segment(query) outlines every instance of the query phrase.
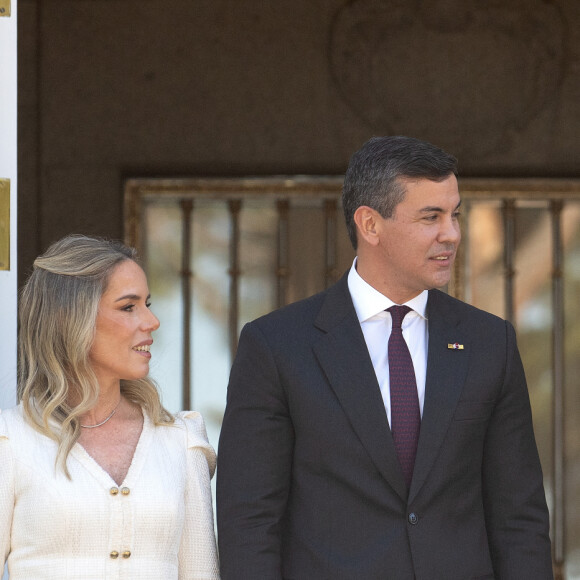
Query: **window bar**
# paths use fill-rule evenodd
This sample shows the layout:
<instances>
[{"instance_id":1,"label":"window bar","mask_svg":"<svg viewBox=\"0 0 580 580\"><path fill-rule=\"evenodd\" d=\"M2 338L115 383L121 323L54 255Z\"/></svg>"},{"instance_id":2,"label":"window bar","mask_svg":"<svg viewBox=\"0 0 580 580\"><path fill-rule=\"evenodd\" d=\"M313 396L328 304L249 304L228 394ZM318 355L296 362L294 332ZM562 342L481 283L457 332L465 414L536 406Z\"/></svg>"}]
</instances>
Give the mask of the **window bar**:
<instances>
[{"instance_id":1,"label":"window bar","mask_svg":"<svg viewBox=\"0 0 580 580\"><path fill-rule=\"evenodd\" d=\"M288 200L281 200L277 202L278 220L278 239L276 279L277 277L277 306L282 308L287 302L289 270L289 204Z\"/></svg>"},{"instance_id":2,"label":"window bar","mask_svg":"<svg viewBox=\"0 0 580 580\"><path fill-rule=\"evenodd\" d=\"M514 282L515 272L513 260L515 245L515 226L516 210L514 200L504 200L503 205L504 244L504 283L505 305L505 315L506 319L513 323L514 321Z\"/></svg>"},{"instance_id":3,"label":"window bar","mask_svg":"<svg viewBox=\"0 0 580 580\"><path fill-rule=\"evenodd\" d=\"M564 426L564 316L563 289L563 249L561 225L561 216L563 205L562 200L553 200L550 205L552 226L552 260L553 264L552 281L553 337L552 341L553 401L553 450L554 454L553 475L554 496L553 517L553 541L555 572L555 579L560 580L564 579L565 547L564 476L565 471L564 440L565 431Z\"/></svg>"},{"instance_id":4,"label":"window bar","mask_svg":"<svg viewBox=\"0 0 580 580\"><path fill-rule=\"evenodd\" d=\"M327 288L336 281L338 276L337 267L337 249L336 245L337 227L337 202L333 199L329 199L324 202L325 222L325 285Z\"/></svg>"},{"instance_id":5,"label":"window bar","mask_svg":"<svg viewBox=\"0 0 580 580\"><path fill-rule=\"evenodd\" d=\"M462 299L470 304L472 299L471 272L471 261L469 258L471 249L471 245L469 241L469 222L472 205L470 201L466 200L464 204L464 217L462 223L464 225L465 235L465 240L460 243L459 250L461 258L461 270L462 276L459 281L459 291Z\"/></svg>"},{"instance_id":6,"label":"window bar","mask_svg":"<svg viewBox=\"0 0 580 580\"><path fill-rule=\"evenodd\" d=\"M193 199L181 199L180 204L182 215L182 251L181 278L182 292L183 318L182 323L183 327L182 360L182 409L187 410L192 408L191 385L191 329L192 273L190 269L191 261L191 241L192 237L191 228L191 216L193 208Z\"/></svg>"},{"instance_id":7,"label":"window bar","mask_svg":"<svg viewBox=\"0 0 580 580\"><path fill-rule=\"evenodd\" d=\"M228 272L230 277L230 287L229 298L230 302L229 309L229 336L231 360L233 360L237 349L238 341L239 296L239 279L240 275L239 260L239 240L240 236L239 227L239 217L242 203L241 200L229 200L228 204L229 208L231 228L230 247L230 267Z\"/></svg>"},{"instance_id":8,"label":"window bar","mask_svg":"<svg viewBox=\"0 0 580 580\"><path fill-rule=\"evenodd\" d=\"M469 212L470 204L469 200L462 201L462 214L460 222L462 237L461 241L457 249L455 262L448 287L449 294L460 300L469 302L470 295L469 290L470 286L469 257L470 248L469 245Z\"/></svg>"}]
</instances>

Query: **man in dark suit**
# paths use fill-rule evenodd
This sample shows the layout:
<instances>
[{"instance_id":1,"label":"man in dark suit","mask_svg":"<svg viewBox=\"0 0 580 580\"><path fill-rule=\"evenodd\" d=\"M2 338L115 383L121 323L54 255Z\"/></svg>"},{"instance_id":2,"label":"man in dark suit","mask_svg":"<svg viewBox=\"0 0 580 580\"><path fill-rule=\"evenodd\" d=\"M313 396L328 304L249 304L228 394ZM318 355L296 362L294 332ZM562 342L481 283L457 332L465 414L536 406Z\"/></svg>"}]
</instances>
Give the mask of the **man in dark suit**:
<instances>
[{"instance_id":1,"label":"man in dark suit","mask_svg":"<svg viewBox=\"0 0 580 580\"><path fill-rule=\"evenodd\" d=\"M434 290L448 283L460 238L458 219L460 201L455 158L428 143L404 137L371 138L352 158L344 180L343 205L349 233L358 255L349 273L327 291L269 314L243 327L230 379L227 406L220 439L217 490L217 514L222 580L547 580L552 578L549 520L524 373L512 324Z\"/></svg>"}]
</instances>

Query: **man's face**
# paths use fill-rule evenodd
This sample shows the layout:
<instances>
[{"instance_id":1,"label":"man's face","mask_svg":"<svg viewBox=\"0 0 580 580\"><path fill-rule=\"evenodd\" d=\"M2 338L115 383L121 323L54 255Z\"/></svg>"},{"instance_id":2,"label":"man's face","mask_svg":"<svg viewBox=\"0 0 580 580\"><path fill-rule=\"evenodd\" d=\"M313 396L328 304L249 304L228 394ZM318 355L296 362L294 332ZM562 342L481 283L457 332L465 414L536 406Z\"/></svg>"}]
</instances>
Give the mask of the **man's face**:
<instances>
[{"instance_id":1,"label":"man's face","mask_svg":"<svg viewBox=\"0 0 580 580\"><path fill-rule=\"evenodd\" d=\"M461 236L458 222L460 199L456 177L452 175L443 181L436 182L425 179L405 180L406 193L404 199L396 207L392 217L386 219L378 217L379 242L378 246L379 266L386 294L390 299L398 303L406 302L426 289L441 287L449 282L458 246Z\"/></svg>"}]
</instances>

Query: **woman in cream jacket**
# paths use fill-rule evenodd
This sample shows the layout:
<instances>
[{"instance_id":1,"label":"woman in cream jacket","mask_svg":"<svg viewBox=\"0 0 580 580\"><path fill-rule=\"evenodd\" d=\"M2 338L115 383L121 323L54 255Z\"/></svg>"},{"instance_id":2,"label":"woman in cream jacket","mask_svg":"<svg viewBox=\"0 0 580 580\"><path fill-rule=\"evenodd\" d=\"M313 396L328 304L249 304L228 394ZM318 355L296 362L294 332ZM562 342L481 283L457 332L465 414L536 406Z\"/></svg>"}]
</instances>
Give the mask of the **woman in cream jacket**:
<instances>
[{"instance_id":1,"label":"woman in cream jacket","mask_svg":"<svg viewBox=\"0 0 580 580\"><path fill-rule=\"evenodd\" d=\"M160 324L150 309L148 283L132 249L117 242L81 236L70 236L56 243L35 261L34 270L22 294L20 308L19 361L19 405L0 414L0 555L8 565L10 580L219 579L213 520L210 481L215 469L215 454L208 442L202 417L193 411L172 415L162 407L155 385L148 377L152 333Z\"/></svg>"}]
</instances>

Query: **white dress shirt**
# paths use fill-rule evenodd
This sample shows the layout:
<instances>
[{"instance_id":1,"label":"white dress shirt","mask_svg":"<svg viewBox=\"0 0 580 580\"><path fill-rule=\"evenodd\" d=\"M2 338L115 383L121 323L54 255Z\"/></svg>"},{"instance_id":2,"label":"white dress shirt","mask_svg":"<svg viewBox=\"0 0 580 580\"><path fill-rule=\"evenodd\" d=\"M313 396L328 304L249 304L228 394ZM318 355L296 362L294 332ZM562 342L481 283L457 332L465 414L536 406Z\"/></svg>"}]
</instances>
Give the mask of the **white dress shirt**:
<instances>
[{"instance_id":1,"label":"white dress shirt","mask_svg":"<svg viewBox=\"0 0 580 580\"><path fill-rule=\"evenodd\" d=\"M384 310L396 304L363 280L356 270L356 257L348 275L348 285L359 322L361 326L380 389L389 422L391 424L391 410L388 353L388 341L391 333L392 323L391 315ZM428 291L426 290L405 304L413 309L404 318L402 324L402 332L409 349L415 372L420 410L422 417L424 404L428 340L428 324L426 316L426 310Z\"/></svg>"}]
</instances>

